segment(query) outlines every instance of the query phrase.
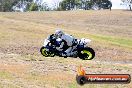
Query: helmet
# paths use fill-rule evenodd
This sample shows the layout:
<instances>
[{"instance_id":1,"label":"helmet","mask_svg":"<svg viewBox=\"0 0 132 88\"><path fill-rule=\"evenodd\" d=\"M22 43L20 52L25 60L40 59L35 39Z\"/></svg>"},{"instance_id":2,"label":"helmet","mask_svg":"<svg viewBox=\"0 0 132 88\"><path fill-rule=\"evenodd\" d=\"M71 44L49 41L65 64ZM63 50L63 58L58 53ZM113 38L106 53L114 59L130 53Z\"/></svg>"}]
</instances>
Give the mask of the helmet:
<instances>
[{"instance_id":1,"label":"helmet","mask_svg":"<svg viewBox=\"0 0 132 88\"><path fill-rule=\"evenodd\" d=\"M56 37L60 38L63 34L64 35L63 31L59 30L56 30L55 33Z\"/></svg>"}]
</instances>

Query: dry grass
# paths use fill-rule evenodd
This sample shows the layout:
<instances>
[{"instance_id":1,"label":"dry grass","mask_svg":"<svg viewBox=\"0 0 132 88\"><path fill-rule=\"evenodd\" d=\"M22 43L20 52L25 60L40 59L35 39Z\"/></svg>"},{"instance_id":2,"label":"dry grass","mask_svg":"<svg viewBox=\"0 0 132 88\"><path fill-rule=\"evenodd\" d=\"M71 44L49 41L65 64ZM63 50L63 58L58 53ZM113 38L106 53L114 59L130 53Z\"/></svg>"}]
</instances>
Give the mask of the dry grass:
<instances>
[{"instance_id":1,"label":"dry grass","mask_svg":"<svg viewBox=\"0 0 132 88\"><path fill-rule=\"evenodd\" d=\"M131 12L127 11L113 10L114 11L102 10L100 11L70 11L62 12L64 11L57 12L53 11L49 12L41 12L11 13L0 13L0 87L3 88L46 88L81 88L79 87L88 88L111 88L111 86L114 88L131 88L132 86L131 84L101 84L103 85L95 84L90 84L82 86L78 85L75 80L76 72L77 67L81 64L84 66L88 73L115 73L132 74L132 33L132 16ZM43 57L40 53L39 50L43 43L43 39L47 37L50 34L55 32L55 28L62 28L66 32L75 36L78 38L82 38L83 37L93 39L89 46L94 49L96 53L96 57L91 61L83 61L78 58L77 59L71 58L64 59L59 57L47 58Z\"/></svg>"}]
</instances>

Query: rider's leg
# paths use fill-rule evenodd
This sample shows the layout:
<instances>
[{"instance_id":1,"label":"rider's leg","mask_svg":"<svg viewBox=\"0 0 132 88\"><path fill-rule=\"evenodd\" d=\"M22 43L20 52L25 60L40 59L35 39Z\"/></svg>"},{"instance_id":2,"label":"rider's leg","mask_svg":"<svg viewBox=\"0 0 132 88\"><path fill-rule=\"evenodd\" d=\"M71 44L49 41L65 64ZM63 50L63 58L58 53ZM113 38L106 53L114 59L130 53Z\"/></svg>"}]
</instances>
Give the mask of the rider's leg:
<instances>
[{"instance_id":1,"label":"rider's leg","mask_svg":"<svg viewBox=\"0 0 132 88\"><path fill-rule=\"evenodd\" d=\"M73 51L76 49L77 45L70 47L65 51L67 56L72 56L76 54L77 52L78 51Z\"/></svg>"},{"instance_id":2,"label":"rider's leg","mask_svg":"<svg viewBox=\"0 0 132 88\"><path fill-rule=\"evenodd\" d=\"M77 53L77 49L76 51L77 45L75 45L74 47L73 45L71 52L70 51L70 56L76 57Z\"/></svg>"}]
</instances>

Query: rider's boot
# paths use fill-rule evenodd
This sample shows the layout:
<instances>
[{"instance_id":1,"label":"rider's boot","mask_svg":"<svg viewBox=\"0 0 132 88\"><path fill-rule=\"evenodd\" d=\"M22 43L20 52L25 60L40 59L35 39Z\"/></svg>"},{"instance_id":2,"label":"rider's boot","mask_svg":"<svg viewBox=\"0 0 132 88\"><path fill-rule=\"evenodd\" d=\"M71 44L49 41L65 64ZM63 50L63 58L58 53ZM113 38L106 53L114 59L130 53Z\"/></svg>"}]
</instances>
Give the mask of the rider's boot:
<instances>
[{"instance_id":1,"label":"rider's boot","mask_svg":"<svg viewBox=\"0 0 132 88\"><path fill-rule=\"evenodd\" d=\"M72 52L72 57L77 58L77 51L73 51L75 52Z\"/></svg>"},{"instance_id":2,"label":"rider's boot","mask_svg":"<svg viewBox=\"0 0 132 88\"><path fill-rule=\"evenodd\" d=\"M66 52L63 52L61 55L62 57L67 58L67 56Z\"/></svg>"},{"instance_id":3,"label":"rider's boot","mask_svg":"<svg viewBox=\"0 0 132 88\"><path fill-rule=\"evenodd\" d=\"M73 52L67 53L67 56L77 58L77 51L75 51Z\"/></svg>"}]
</instances>

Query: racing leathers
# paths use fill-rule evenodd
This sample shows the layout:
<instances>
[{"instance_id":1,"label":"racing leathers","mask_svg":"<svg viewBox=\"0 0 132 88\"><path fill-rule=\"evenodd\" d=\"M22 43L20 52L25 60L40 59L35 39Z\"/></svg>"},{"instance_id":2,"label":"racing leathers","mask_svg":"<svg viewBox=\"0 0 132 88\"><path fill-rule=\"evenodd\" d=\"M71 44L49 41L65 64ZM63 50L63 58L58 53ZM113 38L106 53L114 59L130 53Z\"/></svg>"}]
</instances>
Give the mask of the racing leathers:
<instances>
[{"instance_id":1,"label":"racing leathers","mask_svg":"<svg viewBox=\"0 0 132 88\"><path fill-rule=\"evenodd\" d=\"M76 52L73 51L76 48L77 42L76 39L74 39L74 37L68 34L64 34L60 38L62 40L62 42L59 47L60 49L63 47L64 48L65 44L67 44L68 47L67 49L64 49L64 52L62 53L62 56L73 56ZM64 43L63 41L65 41ZM66 43L65 42L66 42Z\"/></svg>"}]
</instances>

